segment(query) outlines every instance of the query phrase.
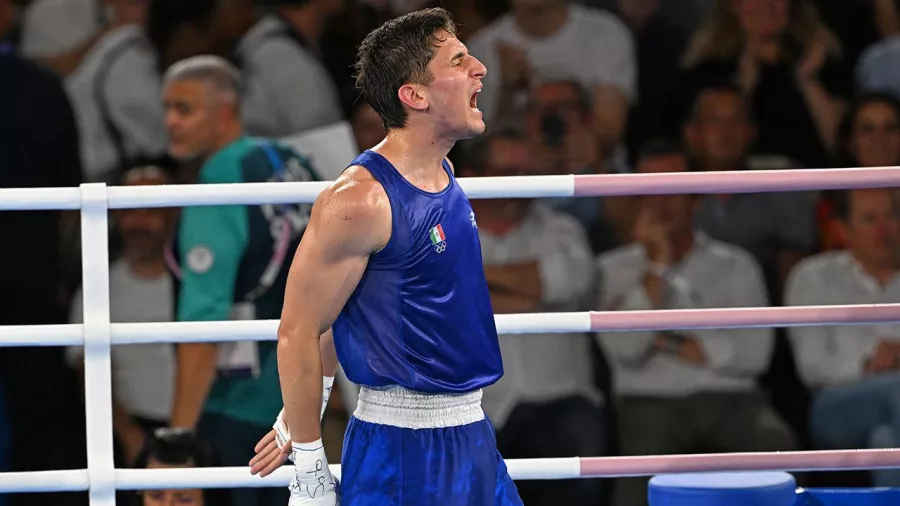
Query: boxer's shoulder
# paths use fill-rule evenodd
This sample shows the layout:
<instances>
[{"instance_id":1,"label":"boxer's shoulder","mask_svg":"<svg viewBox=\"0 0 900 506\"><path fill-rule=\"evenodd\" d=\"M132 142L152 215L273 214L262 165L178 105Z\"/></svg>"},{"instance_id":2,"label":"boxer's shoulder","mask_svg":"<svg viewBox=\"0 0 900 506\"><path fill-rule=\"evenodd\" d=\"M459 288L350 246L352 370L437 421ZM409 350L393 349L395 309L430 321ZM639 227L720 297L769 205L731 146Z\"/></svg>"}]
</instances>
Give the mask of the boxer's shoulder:
<instances>
[{"instance_id":1,"label":"boxer's shoulder","mask_svg":"<svg viewBox=\"0 0 900 506\"><path fill-rule=\"evenodd\" d=\"M313 208L313 219L318 219L343 233L351 234L365 242L374 242L375 250L384 245L391 233L391 208L387 193L381 184L363 166L351 166L319 195Z\"/></svg>"}]
</instances>

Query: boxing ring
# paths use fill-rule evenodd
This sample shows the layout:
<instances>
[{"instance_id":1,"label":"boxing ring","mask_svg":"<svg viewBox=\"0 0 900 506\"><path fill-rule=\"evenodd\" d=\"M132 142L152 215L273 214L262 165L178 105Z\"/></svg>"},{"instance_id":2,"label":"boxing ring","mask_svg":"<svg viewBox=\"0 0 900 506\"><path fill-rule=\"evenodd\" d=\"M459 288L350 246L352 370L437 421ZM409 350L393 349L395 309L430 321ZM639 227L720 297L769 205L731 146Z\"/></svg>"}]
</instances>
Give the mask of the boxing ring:
<instances>
[{"instance_id":1,"label":"boxing ring","mask_svg":"<svg viewBox=\"0 0 900 506\"><path fill-rule=\"evenodd\" d=\"M0 210L81 210L84 324L33 326L0 326L0 346L84 346L87 449L88 469L0 474L0 493L88 491L91 506L115 505L115 490L142 490L166 488L215 488L288 486L292 470L287 465L265 479L249 475L249 468L210 468L141 470L115 469L113 461L111 368L110 345L163 342L173 343L276 340L277 321L245 321L114 324L109 317L109 286L108 213L109 209L311 202L328 183L264 183L130 187L109 187L99 182L78 188L0 189ZM695 193L702 194L900 187L900 167L777 171L462 178L458 181L470 198L573 197ZM496 315L498 331L503 334L611 331L862 324L900 322L900 304L831 306L524 314ZM900 468L900 449L586 458L524 459L507 461L510 473L515 480L645 476L674 473L712 473L728 471L810 471ZM339 478L340 465L332 465L332 472Z\"/></svg>"}]
</instances>

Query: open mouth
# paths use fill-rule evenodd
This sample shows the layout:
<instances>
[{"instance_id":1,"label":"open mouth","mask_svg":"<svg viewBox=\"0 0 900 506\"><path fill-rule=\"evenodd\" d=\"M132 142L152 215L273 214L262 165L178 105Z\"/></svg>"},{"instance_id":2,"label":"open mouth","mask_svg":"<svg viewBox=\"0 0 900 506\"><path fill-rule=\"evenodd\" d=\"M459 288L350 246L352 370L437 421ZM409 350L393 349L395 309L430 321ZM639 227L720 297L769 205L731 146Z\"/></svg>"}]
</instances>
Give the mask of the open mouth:
<instances>
[{"instance_id":1,"label":"open mouth","mask_svg":"<svg viewBox=\"0 0 900 506\"><path fill-rule=\"evenodd\" d=\"M470 99L470 108L475 111L479 111L477 104L477 102L478 96L481 91L480 89L474 92Z\"/></svg>"}]
</instances>

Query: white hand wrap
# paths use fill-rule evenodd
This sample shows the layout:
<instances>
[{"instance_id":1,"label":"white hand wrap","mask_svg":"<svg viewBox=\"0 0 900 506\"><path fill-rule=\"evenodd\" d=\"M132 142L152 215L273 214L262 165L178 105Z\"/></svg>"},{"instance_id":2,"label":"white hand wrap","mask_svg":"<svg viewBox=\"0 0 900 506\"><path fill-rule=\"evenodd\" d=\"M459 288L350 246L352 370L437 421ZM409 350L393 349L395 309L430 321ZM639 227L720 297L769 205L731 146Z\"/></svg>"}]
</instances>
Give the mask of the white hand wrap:
<instances>
[{"instance_id":1,"label":"white hand wrap","mask_svg":"<svg viewBox=\"0 0 900 506\"><path fill-rule=\"evenodd\" d=\"M309 443L292 443L292 453L294 464L294 474L289 488L291 493L289 506L309 505L320 506L335 506L340 504L336 483L329 469L322 439Z\"/></svg>"},{"instance_id":2,"label":"white hand wrap","mask_svg":"<svg viewBox=\"0 0 900 506\"><path fill-rule=\"evenodd\" d=\"M320 422L323 418L331 393L334 381L334 377L323 376L323 388L322 403L320 415Z\"/></svg>"},{"instance_id":3,"label":"white hand wrap","mask_svg":"<svg viewBox=\"0 0 900 506\"><path fill-rule=\"evenodd\" d=\"M291 440L289 430L283 419L284 413L284 408L279 413L273 426L275 433L275 437L276 443L279 449L283 449L286 443ZM334 377L323 376L323 387L322 404L320 414L320 420L323 418L333 386L334 381Z\"/></svg>"}]
</instances>

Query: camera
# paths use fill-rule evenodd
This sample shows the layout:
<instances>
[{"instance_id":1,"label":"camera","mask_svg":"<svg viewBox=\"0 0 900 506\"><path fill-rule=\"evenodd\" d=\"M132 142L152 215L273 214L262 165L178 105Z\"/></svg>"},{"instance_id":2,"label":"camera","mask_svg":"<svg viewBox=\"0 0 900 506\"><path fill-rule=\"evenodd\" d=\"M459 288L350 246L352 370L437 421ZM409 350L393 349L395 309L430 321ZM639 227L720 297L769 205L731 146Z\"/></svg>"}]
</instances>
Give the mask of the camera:
<instances>
[{"instance_id":1,"label":"camera","mask_svg":"<svg viewBox=\"0 0 900 506\"><path fill-rule=\"evenodd\" d=\"M557 147L561 146L567 133L567 124L564 118L556 112L552 112L544 115L541 119L541 130L544 141L548 147Z\"/></svg>"}]
</instances>

